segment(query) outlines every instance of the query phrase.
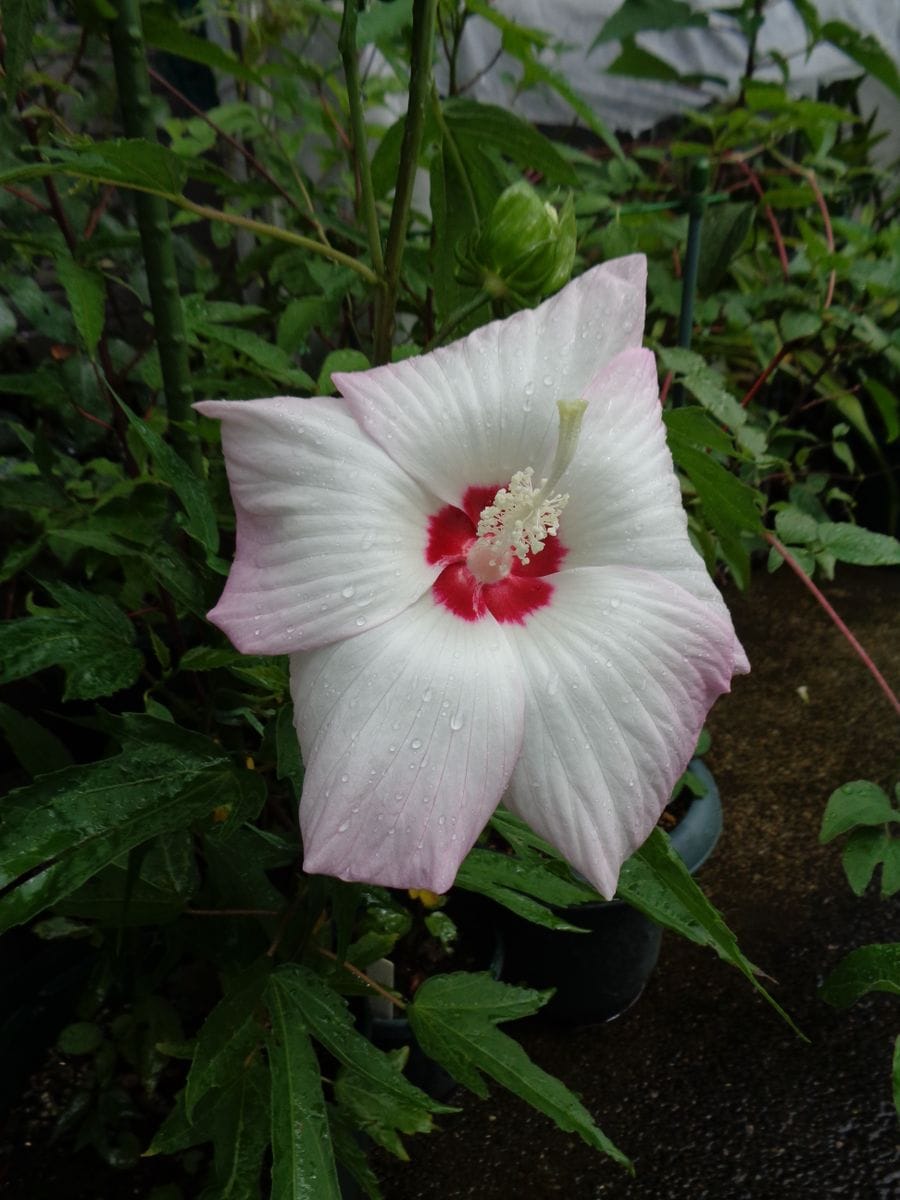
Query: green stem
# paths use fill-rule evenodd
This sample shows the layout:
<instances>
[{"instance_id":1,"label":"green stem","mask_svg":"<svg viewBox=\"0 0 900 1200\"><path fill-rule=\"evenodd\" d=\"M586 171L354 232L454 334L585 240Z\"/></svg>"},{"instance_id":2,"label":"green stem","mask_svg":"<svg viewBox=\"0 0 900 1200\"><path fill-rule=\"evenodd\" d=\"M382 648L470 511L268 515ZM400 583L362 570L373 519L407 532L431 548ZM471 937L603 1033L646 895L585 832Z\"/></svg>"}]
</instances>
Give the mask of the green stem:
<instances>
[{"instance_id":1,"label":"green stem","mask_svg":"<svg viewBox=\"0 0 900 1200\"><path fill-rule=\"evenodd\" d=\"M402 262L409 219L414 181L419 159L426 108L431 90L431 74L437 0L414 0L413 17L410 91L397 180L385 255L385 285L376 310L374 352L376 363L384 363L390 359Z\"/></svg>"},{"instance_id":2,"label":"green stem","mask_svg":"<svg viewBox=\"0 0 900 1200\"><path fill-rule=\"evenodd\" d=\"M173 241L165 201L156 195L140 191L135 202L169 420L172 424L171 435L173 447L196 470L202 465L196 440L183 426L192 422L192 394L185 323L178 285ZM125 133L129 137L156 141L156 132L151 113L151 95L139 0L118 0L118 13L110 28L110 39Z\"/></svg>"},{"instance_id":3,"label":"green stem","mask_svg":"<svg viewBox=\"0 0 900 1200\"><path fill-rule=\"evenodd\" d=\"M347 89L351 128L353 156L360 187L360 202L368 239L371 258L376 273L383 276L384 268L381 239L371 174L363 109L356 34L358 13L356 0L344 0L343 18L338 43L343 63Z\"/></svg>"}]
</instances>

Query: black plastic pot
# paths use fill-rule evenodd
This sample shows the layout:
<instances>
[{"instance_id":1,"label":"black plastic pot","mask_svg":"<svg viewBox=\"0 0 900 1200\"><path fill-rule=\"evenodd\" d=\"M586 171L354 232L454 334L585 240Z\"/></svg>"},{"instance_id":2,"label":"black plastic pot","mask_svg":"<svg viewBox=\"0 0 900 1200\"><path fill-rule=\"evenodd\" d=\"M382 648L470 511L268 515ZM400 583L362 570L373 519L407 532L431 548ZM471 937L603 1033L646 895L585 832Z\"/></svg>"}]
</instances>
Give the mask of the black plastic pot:
<instances>
[{"instance_id":1,"label":"black plastic pot","mask_svg":"<svg viewBox=\"0 0 900 1200\"><path fill-rule=\"evenodd\" d=\"M589 933L572 933L547 929L510 915L503 925L505 955L503 976L506 981L541 988L555 988L555 994L541 1011L543 1016L562 1024L588 1024L608 1021L621 1014L638 999L657 962L662 936L661 928L622 900L580 906L559 914ZM705 795L694 799L670 836L672 844L692 873L699 869L713 851L722 829L722 812L719 794L712 775L698 759L690 767L707 788Z\"/></svg>"}]
</instances>

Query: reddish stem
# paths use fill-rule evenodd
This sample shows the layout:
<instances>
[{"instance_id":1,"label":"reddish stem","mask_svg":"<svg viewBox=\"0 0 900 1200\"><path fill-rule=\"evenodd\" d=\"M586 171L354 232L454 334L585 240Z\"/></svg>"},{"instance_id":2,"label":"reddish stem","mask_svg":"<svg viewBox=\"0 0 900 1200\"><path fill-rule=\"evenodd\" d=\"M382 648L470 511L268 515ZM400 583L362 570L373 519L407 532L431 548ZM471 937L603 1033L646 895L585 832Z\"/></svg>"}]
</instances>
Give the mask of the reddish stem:
<instances>
[{"instance_id":1,"label":"reddish stem","mask_svg":"<svg viewBox=\"0 0 900 1200\"><path fill-rule=\"evenodd\" d=\"M896 712L900 717L900 701L878 669L873 661L846 624L840 617L819 588L781 542L768 531L764 531L765 540L780 554L791 569L812 594L862 661Z\"/></svg>"},{"instance_id":2,"label":"reddish stem","mask_svg":"<svg viewBox=\"0 0 900 1200\"><path fill-rule=\"evenodd\" d=\"M789 263L783 237L776 217L770 205L766 202L763 188L755 171L745 162L737 157L732 159L744 174L748 182L764 205L764 211L773 233L783 276L786 280L789 274Z\"/></svg>"},{"instance_id":3,"label":"reddish stem","mask_svg":"<svg viewBox=\"0 0 900 1200\"><path fill-rule=\"evenodd\" d=\"M741 401L741 407L746 408L755 397L759 390L789 352L789 344L783 344L754 382Z\"/></svg>"},{"instance_id":4,"label":"reddish stem","mask_svg":"<svg viewBox=\"0 0 900 1200\"><path fill-rule=\"evenodd\" d=\"M665 376L660 391L660 405L664 407L674 376L674 372L670 369Z\"/></svg>"}]
</instances>

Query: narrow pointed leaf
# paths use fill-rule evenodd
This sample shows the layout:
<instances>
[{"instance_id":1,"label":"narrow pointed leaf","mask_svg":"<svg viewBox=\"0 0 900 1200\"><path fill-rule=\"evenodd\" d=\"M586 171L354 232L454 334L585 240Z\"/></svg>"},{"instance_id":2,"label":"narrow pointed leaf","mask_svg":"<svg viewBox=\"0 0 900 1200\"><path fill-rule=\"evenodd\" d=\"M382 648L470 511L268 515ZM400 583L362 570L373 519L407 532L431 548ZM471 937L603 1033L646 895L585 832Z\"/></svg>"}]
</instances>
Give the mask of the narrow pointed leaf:
<instances>
[{"instance_id":1,"label":"narrow pointed leaf","mask_svg":"<svg viewBox=\"0 0 900 1200\"><path fill-rule=\"evenodd\" d=\"M537 1012L549 994L498 983L486 974L457 973L432 977L420 987L407 1012L412 1029L423 1051L447 1069L459 1082L481 1097L487 1096L484 1073L549 1117L564 1131L577 1133L589 1145L603 1152L630 1169L629 1160L605 1136L576 1096L560 1081L536 1066L518 1043L497 1028L498 1023Z\"/></svg>"},{"instance_id":2,"label":"narrow pointed leaf","mask_svg":"<svg viewBox=\"0 0 900 1200\"><path fill-rule=\"evenodd\" d=\"M272 1086L272 1146L273 1156L271 1200L340 1200L340 1193L318 1063L293 981L278 971L269 981L265 997L273 1025L268 1041Z\"/></svg>"}]
</instances>

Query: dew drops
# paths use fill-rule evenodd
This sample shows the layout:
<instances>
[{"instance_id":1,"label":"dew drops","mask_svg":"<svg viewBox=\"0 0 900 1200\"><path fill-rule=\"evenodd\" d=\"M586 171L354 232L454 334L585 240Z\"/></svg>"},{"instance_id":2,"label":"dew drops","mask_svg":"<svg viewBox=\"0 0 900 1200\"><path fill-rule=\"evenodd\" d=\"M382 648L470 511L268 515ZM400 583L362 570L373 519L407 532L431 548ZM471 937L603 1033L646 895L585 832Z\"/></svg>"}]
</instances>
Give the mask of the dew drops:
<instances>
[{"instance_id":1,"label":"dew drops","mask_svg":"<svg viewBox=\"0 0 900 1200\"><path fill-rule=\"evenodd\" d=\"M461 712L457 711L450 720L450 728L454 731L459 731L463 726L465 722L464 716Z\"/></svg>"},{"instance_id":2,"label":"dew drops","mask_svg":"<svg viewBox=\"0 0 900 1200\"><path fill-rule=\"evenodd\" d=\"M549 696L553 696L557 694L560 683L560 677L558 673L554 672L549 679L547 685L547 693Z\"/></svg>"},{"instance_id":3,"label":"dew drops","mask_svg":"<svg viewBox=\"0 0 900 1200\"><path fill-rule=\"evenodd\" d=\"M422 693L422 698L423 702L428 703L432 698L432 692L430 688Z\"/></svg>"},{"instance_id":4,"label":"dew drops","mask_svg":"<svg viewBox=\"0 0 900 1200\"><path fill-rule=\"evenodd\" d=\"M345 821L338 826L338 832L342 833L346 832L349 827L349 821Z\"/></svg>"},{"instance_id":5,"label":"dew drops","mask_svg":"<svg viewBox=\"0 0 900 1200\"><path fill-rule=\"evenodd\" d=\"M543 378L543 382L546 387L552 386L553 382L553 376L547 373Z\"/></svg>"},{"instance_id":6,"label":"dew drops","mask_svg":"<svg viewBox=\"0 0 900 1200\"><path fill-rule=\"evenodd\" d=\"M363 627L366 623L366 618L363 616L357 616L355 623L358 627Z\"/></svg>"},{"instance_id":7,"label":"dew drops","mask_svg":"<svg viewBox=\"0 0 900 1200\"><path fill-rule=\"evenodd\" d=\"M360 543L360 550L367 550L371 548L375 541L375 533L369 529L363 536Z\"/></svg>"},{"instance_id":8,"label":"dew drops","mask_svg":"<svg viewBox=\"0 0 900 1200\"><path fill-rule=\"evenodd\" d=\"M619 607L621 602L619 598L612 598L610 604L611 602L611 607L615 609Z\"/></svg>"},{"instance_id":9,"label":"dew drops","mask_svg":"<svg viewBox=\"0 0 900 1200\"><path fill-rule=\"evenodd\" d=\"M422 744L421 740L417 738L410 743L413 750L417 750L421 748Z\"/></svg>"},{"instance_id":10,"label":"dew drops","mask_svg":"<svg viewBox=\"0 0 900 1200\"><path fill-rule=\"evenodd\" d=\"M342 783L346 783L349 782L349 777L347 774L343 774L340 778Z\"/></svg>"},{"instance_id":11,"label":"dew drops","mask_svg":"<svg viewBox=\"0 0 900 1200\"><path fill-rule=\"evenodd\" d=\"M524 386L524 394L528 397L533 396L535 388L534 382L529 380Z\"/></svg>"},{"instance_id":12,"label":"dew drops","mask_svg":"<svg viewBox=\"0 0 900 1200\"><path fill-rule=\"evenodd\" d=\"M355 593L355 589L353 585L347 585L342 589L341 594L343 598L347 599L351 599Z\"/></svg>"}]
</instances>

